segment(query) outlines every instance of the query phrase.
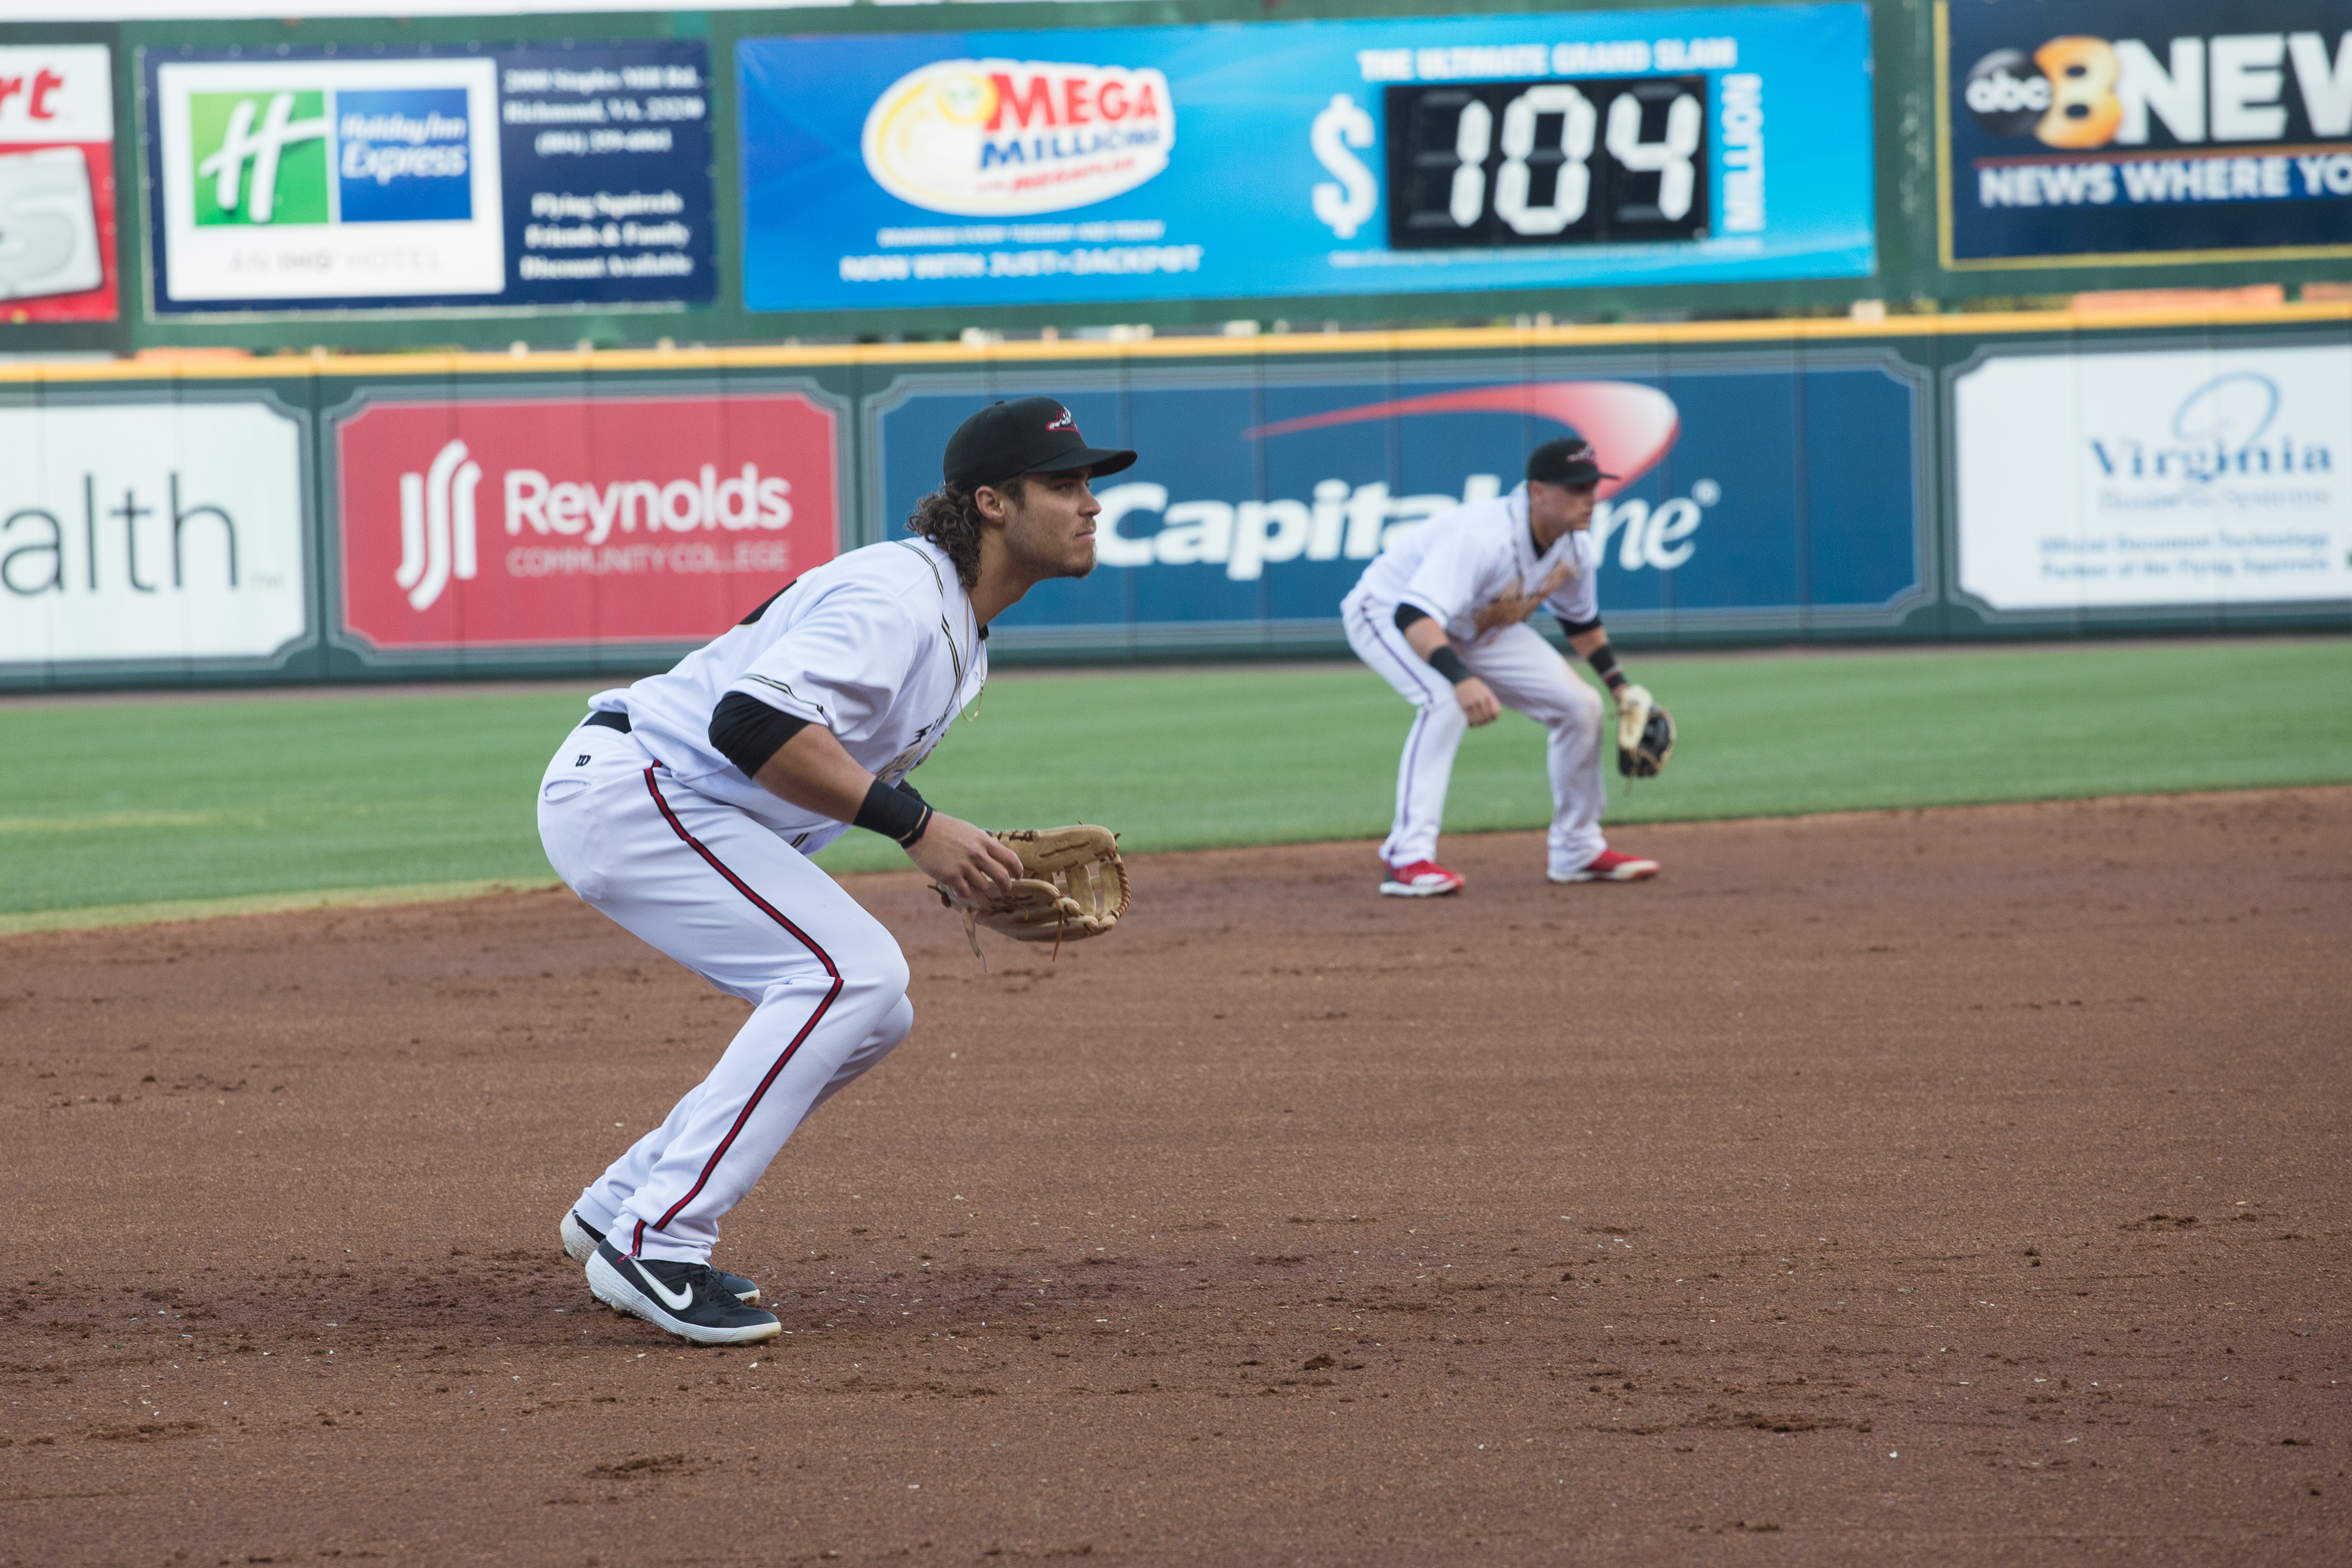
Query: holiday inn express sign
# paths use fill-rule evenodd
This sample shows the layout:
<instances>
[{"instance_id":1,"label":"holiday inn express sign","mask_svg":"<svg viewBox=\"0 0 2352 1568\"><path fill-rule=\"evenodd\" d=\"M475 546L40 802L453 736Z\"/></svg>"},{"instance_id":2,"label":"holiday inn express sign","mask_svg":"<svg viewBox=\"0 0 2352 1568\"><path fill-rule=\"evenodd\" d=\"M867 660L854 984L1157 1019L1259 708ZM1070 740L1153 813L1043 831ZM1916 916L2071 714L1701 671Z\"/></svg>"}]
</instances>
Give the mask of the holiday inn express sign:
<instances>
[{"instance_id":1,"label":"holiday inn express sign","mask_svg":"<svg viewBox=\"0 0 2352 1568\"><path fill-rule=\"evenodd\" d=\"M705 47L698 41L614 42L582 47L343 57L315 53L264 57L147 55L152 219L158 259L152 305L159 314L369 308L448 309L707 301L716 298Z\"/></svg>"}]
</instances>

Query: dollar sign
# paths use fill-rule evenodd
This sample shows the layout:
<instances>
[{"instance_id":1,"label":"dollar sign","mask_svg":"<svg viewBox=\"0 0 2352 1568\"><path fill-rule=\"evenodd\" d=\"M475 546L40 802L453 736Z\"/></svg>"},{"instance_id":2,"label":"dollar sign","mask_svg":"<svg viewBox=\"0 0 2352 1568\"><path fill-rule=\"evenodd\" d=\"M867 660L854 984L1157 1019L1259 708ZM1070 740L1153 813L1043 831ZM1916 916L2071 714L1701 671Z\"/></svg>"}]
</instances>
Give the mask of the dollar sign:
<instances>
[{"instance_id":1,"label":"dollar sign","mask_svg":"<svg viewBox=\"0 0 2352 1568\"><path fill-rule=\"evenodd\" d=\"M1334 94L1328 107L1315 117L1311 126L1310 145L1317 159L1339 183L1319 182L1311 188L1314 217L1330 226L1339 239L1351 239L1378 206L1378 184L1367 165L1348 148L1370 148L1375 129L1370 115L1346 94Z\"/></svg>"}]
</instances>

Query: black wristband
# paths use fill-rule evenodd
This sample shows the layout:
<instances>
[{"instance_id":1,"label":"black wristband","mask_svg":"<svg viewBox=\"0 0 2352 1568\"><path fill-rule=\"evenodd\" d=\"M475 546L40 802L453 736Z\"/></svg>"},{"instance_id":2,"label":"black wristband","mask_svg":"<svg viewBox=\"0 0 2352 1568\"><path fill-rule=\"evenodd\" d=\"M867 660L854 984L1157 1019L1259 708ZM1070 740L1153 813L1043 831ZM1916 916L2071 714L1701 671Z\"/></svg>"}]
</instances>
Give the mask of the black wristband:
<instances>
[{"instance_id":1,"label":"black wristband","mask_svg":"<svg viewBox=\"0 0 2352 1568\"><path fill-rule=\"evenodd\" d=\"M1427 655L1426 662L1450 683L1457 685L1472 677L1471 673L1464 664L1455 649L1450 643L1442 645Z\"/></svg>"},{"instance_id":2,"label":"black wristband","mask_svg":"<svg viewBox=\"0 0 2352 1568\"><path fill-rule=\"evenodd\" d=\"M933 813L929 806L877 779L873 781L854 820L854 825L887 836L902 847L909 847L920 839Z\"/></svg>"},{"instance_id":3,"label":"black wristband","mask_svg":"<svg viewBox=\"0 0 2352 1568\"><path fill-rule=\"evenodd\" d=\"M1628 678L1619 667L1616 656L1612 646L1604 643L1587 656L1588 664L1612 692L1627 683Z\"/></svg>"}]
</instances>

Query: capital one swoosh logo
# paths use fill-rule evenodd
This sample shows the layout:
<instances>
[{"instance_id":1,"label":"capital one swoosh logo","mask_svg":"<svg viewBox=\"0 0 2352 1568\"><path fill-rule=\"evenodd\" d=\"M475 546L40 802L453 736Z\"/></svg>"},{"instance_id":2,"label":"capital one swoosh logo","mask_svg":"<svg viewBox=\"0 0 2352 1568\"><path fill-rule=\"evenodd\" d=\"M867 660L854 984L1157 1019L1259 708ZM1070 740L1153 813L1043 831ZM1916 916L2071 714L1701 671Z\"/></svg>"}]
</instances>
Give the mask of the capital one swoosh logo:
<instances>
[{"instance_id":1,"label":"capital one swoosh logo","mask_svg":"<svg viewBox=\"0 0 2352 1568\"><path fill-rule=\"evenodd\" d=\"M400 476L402 559L394 577L398 587L405 591L413 609L424 611L437 600L452 578L468 581L478 575L475 492L482 473L479 464L468 461L468 450L463 440L452 440L441 448L425 473L404 473Z\"/></svg>"},{"instance_id":2,"label":"capital one swoosh logo","mask_svg":"<svg viewBox=\"0 0 2352 1568\"><path fill-rule=\"evenodd\" d=\"M1637 480L1662 459L1679 435L1679 414L1670 397L1654 388L1631 382L1586 381L1526 382L1392 400L1266 424L1243 432L1247 440L1352 423L1436 413L1496 413L1531 415L1575 429L1591 444L1601 465L1619 476L1601 483L1597 495L1605 499Z\"/></svg>"}]
</instances>

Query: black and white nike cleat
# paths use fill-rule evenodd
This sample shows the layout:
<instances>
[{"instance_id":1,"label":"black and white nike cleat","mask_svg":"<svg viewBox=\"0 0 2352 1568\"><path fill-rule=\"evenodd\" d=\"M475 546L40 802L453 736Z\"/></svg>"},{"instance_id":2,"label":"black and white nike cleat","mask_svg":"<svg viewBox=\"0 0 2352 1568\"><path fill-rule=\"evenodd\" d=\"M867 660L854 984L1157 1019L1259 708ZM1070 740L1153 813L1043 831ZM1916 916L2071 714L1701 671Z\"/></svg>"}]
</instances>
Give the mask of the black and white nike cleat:
<instances>
[{"instance_id":1,"label":"black and white nike cleat","mask_svg":"<svg viewBox=\"0 0 2352 1568\"><path fill-rule=\"evenodd\" d=\"M584 1264L593 1256L605 1233L590 1226L573 1211L568 1211L558 1229L565 1253L574 1260ZM758 1305L762 1298L757 1282L719 1270L719 1275L725 1289L746 1305Z\"/></svg>"},{"instance_id":2,"label":"black and white nike cleat","mask_svg":"<svg viewBox=\"0 0 2352 1568\"><path fill-rule=\"evenodd\" d=\"M610 1306L639 1317L669 1333L697 1343L719 1345L758 1343L780 1336L782 1325L775 1316L743 1303L723 1287L723 1276L707 1265L630 1258L606 1241L600 1243L585 1267L592 1293Z\"/></svg>"}]
</instances>

